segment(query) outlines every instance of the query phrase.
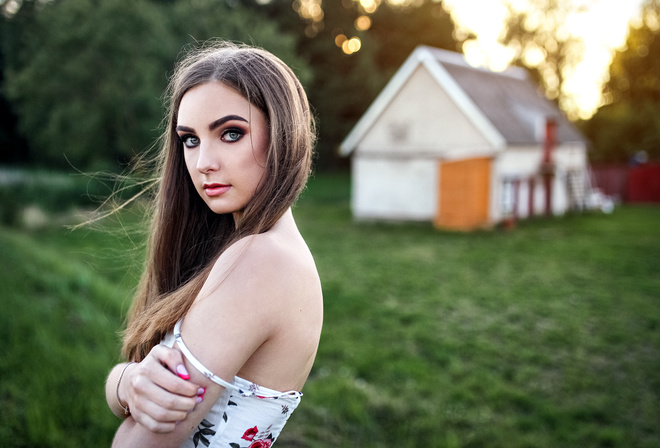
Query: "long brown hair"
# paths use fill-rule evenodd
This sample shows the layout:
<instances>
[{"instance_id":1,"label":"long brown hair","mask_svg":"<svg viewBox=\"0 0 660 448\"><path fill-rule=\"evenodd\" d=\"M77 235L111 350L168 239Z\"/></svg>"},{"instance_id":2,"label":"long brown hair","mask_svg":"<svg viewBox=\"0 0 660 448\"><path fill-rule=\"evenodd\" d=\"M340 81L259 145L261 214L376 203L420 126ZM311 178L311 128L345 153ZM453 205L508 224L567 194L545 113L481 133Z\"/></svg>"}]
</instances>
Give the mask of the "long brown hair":
<instances>
[{"instance_id":1,"label":"long brown hair","mask_svg":"<svg viewBox=\"0 0 660 448\"><path fill-rule=\"evenodd\" d=\"M218 256L232 243L243 237L268 231L294 202L304 187L310 172L315 133L314 122L305 92L292 70L279 59L265 50L216 40L190 52L178 63L168 89L168 114L158 159L159 181L152 218L146 266L129 314L127 329L124 334L123 353L129 360L140 361L189 310ZM269 128L269 147L267 153L266 172L257 190L236 222L231 214L216 214L201 200L190 179L186 168L181 145L175 131L181 99L191 88L210 82L219 82L237 91L265 115Z\"/></svg>"}]
</instances>

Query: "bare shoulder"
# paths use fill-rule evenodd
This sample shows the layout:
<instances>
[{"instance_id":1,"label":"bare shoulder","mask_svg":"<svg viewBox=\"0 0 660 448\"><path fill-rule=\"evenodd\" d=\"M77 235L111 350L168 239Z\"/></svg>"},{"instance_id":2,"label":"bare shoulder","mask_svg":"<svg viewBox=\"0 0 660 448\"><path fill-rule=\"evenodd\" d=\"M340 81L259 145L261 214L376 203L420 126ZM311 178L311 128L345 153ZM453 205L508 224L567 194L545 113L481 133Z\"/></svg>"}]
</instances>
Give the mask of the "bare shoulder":
<instances>
[{"instance_id":1,"label":"bare shoulder","mask_svg":"<svg viewBox=\"0 0 660 448\"><path fill-rule=\"evenodd\" d=\"M218 259L184 322L182 331L195 347L200 359L214 372L222 378L231 378L236 374L265 386L281 390L302 387L311 367L318 344L323 320L323 304L321 282L312 256L290 215L268 232L241 239L228 248ZM210 344L206 341L222 341L223 343Z\"/></svg>"},{"instance_id":2,"label":"bare shoulder","mask_svg":"<svg viewBox=\"0 0 660 448\"><path fill-rule=\"evenodd\" d=\"M219 283L233 289L232 286L242 289L242 300L266 300L270 303L277 303L280 307L289 301L304 298L320 298L321 292L320 281L313 257L302 237L296 232L275 229L261 234L248 236L238 241L228 248L218 259L206 283Z\"/></svg>"},{"instance_id":3,"label":"bare shoulder","mask_svg":"<svg viewBox=\"0 0 660 448\"><path fill-rule=\"evenodd\" d=\"M237 276L244 274L255 280L264 281L272 292L281 291L290 295L299 292L309 292L308 288L317 286L319 279L314 260L307 246L302 238L296 239L285 237L275 232L269 232L251 236L240 241L236 248L237 254L236 266Z\"/></svg>"}]
</instances>

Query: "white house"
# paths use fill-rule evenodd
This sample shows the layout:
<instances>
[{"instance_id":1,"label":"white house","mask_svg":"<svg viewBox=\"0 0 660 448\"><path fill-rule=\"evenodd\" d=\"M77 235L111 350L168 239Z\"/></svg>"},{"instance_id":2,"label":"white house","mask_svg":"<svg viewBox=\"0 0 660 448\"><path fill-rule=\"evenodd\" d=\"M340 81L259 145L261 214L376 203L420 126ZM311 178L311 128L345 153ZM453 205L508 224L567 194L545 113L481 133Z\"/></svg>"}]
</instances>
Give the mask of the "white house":
<instances>
[{"instance_id":1,"label":"white house","mask_svg":"<svg viewBox=\"0 0 660 448\"><path fill-rule=\"evenodd\" d=\"M490 226L508 218L520 218L543 213L564 214L568 209L582 208L588 182L587 141L550 101L540 94L524 69L512 68L500 73L470 66L461 54L424 46L420 46L410 55L342 143L339 150L343 156L352 156L352 211L356 219L377 219L431 221L440 227L463 229ZM545 147L550 161L543 162Z\"/></svg>"}]
</instances>

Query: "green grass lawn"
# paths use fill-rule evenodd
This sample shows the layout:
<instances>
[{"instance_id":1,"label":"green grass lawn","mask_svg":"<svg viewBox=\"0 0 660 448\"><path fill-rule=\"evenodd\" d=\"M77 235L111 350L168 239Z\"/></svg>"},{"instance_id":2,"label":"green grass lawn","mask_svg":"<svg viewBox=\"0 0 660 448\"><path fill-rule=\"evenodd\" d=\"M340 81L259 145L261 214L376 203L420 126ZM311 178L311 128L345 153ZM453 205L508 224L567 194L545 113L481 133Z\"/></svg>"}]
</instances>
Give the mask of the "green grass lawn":
<instances>
[{"instance_id":1,"label":"green grass lawn","mask_svg":"<svg viewBox=\"0 0 660 448\"><path fill-rule=\"evenodd\" d=\"M425 224L383 224L351 222L347 176L314 177L294 213L315 257L324 286L325 324L317 361L304 391L305 397L277 443L282 447L660 447L660 207L621 207L610 216L597 213L523 222L513 231L492 230L469 233L440 232ZM0 227L0 287L3 309L0 322L0 447L108 446L118 422L105 407L103 388L106 374L119 355L118 333L140 268L143 239L133 229L137 217L123 213L122 220L109 219L104 226L71 232L58 227L27 231Z\"/></svg>"}]
</instances>

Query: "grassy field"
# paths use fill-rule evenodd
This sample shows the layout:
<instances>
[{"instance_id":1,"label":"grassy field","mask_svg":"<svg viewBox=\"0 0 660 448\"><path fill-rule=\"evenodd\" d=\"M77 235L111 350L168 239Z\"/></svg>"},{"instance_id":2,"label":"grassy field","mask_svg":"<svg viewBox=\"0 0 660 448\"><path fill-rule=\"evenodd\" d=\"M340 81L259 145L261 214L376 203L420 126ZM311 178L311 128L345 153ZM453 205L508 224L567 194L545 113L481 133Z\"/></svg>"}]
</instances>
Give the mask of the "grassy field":
<instances>
[{"instance_id":1,"label":"grassy field","mask_svg":"<svg viewBox=\"0 0 660 448\"><path fill-rule=\"evenodd\" d=\"M470 233L440 232L425 224L353 224L348 204L348 177L320 176L312 181L294 214L315 256L324 286L325 322L320 350L301 405L277 443L282 447L660 447L660 207L622 207L612 215L592 214L521 223L514 231L493 230ZM141 261L141 237L133 230L137 217L125 214L101 227L70 232L56 226L31 231L0 227L0 288L3 306L0 323L0 447L57 447L108 446L118 422L105 407L103 385L106 373L118 357L118 332Z\"/></svg>"}]
</instances>

